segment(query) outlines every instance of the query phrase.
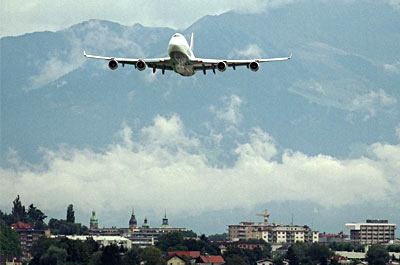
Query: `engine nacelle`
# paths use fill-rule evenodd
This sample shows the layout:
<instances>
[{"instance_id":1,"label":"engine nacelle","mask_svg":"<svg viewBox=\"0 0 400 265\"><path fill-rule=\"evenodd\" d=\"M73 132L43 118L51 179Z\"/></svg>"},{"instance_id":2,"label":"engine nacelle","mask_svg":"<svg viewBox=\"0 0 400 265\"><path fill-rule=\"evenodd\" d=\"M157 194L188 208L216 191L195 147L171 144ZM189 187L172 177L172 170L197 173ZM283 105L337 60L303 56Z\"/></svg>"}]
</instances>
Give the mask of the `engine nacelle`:
<instances>
[{"instance_id":1,"label":"engine nacelle","mask_svg":"<svg viewBox=\"0 0 400 265\"><path fill-rule=\"evenodd\" d=\"M146 69L146 63L142 60L138 60L136 63L136 68L140 71L142 71Z\"/></svg>"},{"instance_id":2,"label":"engine nacelle","mask_svg":"<svg viewBox=\"0 0 400 265\"><path fill-rule=\"evenodd\" d=\"M115 60L113 59L109 61L108 65L111 70L116 70L118 67L118 62Z\"/></svg>"},{"instance_id":3,"label":"engine nacelle","mask_svg":"<svg viewBox=\"0 0 400 265\"><path fill-rule=\"evenodd\" d=\"M220 72L224 72L227 68L227 64L224 62L220 62L217 64L217 68Z\"/></svg>"},{"instance_id":4,"label":"engine nacelle","mask_svg":"<svg viewBox=\"0 0 400 265\"><path fill-rule=\"evenodd\" d=\"M259 63L255 61L253 63L252 61L249 65L250 70L255 72L259 70Z\"/></svg>"}]
</instances>

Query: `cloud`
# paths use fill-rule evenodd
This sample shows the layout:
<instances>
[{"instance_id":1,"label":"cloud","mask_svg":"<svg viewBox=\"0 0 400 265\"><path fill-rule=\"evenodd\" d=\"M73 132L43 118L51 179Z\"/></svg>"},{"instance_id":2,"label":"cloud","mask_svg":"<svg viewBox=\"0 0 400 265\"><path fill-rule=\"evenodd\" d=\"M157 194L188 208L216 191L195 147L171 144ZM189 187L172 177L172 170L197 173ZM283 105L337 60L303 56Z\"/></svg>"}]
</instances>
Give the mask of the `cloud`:
<instances>
[{"instance_id":1,"label":"cloud","mask_svg":"<svg viewBox=\"0 0 400 265\"><path fill-rule=\"evenodd\" d=\"M218 109L214 106L210 106L210 110L215 113L217 118L221 120L229 123L233 125L237 125L241 120L242 119L242 115L240 112L240 107L242 103L242 100L236 95L231 95L231 97L223 97L222 100L224 105L222 108Z\"/></svg>"},{"instance_id":2,"label":"cloud","mask_svg":"<svg viewBox=\"0 0 400 265\"><path fill-rule=\"evenodd\" d=\"M395 62L397 63L390 64L386 64L383 66L386 71L396 74L400 74L400 61Z\"/></svg>"},{"instance_id":3,"label":"cloud","mask_svg":"<svg viewBox=\"0 0 400 265\"><path fill-rule=\"evenodd\" d=\"M65 37L69 43L68 47L72 47L68 50L58 50L49 52L48 57L36 64L38 73L29 77L30 84L24 90L36 89L52 83L58 80L67 74L81 67L89 59L83 58L83 49L91 53L108 55L109 54L114 54L117 50L126 54L133 54L138 57L144 56L142 48L131 39L129 29L125 29L120 35L109 29L109 27L96 20L92 20L85 23L81 28L72 28L65 32ZM146 80L150 82L155 78L146 76ZM103 62L102 67L107 68L107 64ZM57 83L55 87L61 87Z\"/></svg>"},{"instance_id":4,"label":"cloud","mask_svg":"<svg viewBox=\"0 0 400 265\"><path fill-rule=\"evenodd\" d=\"M228 56L231 58L238 58L236 57L243 58L262 58L264 54L263 50L257 45L255 44L250 44L245 48L240 50L238 49L234 49Z\"/></svg>"},{"instance_id":5,"label":"cloud","mask_svg":"<svg viewBox=\"0 0 400 265\"><path fill-rule=\"evenodd\" d=\"M364 120L368 120L370 118L375 116L378 111L390 111L397 102L396 98L386 93L383 89L376 90L370 90L366 93L364 87L368 86L357 80L343 78L342 80L328 81L318 81L314 80L302 81L298 81L288 90L302 96L315 103L326 106L330 106L356 113L360 113L364 115Z\"/></svg>"},{"instance_id":6,"label":"cloud","mask_svg":"<svg viewBox=\"0 0 400 265\"><path fill-rule=\"evenodd\" d=\"M398 101L389 95L382 89L376 92L374 91L370 91L365 94L357 95L352 102L350 106L350 110L355 111L367 112L369 114L365 116L365 119L375 116L377 111L388 106L394 105Z\"/></svg>"},{"instance_id":7,"label":"cloud","mask_svg":"<svg viewBox=\"0 0 400 265\"><path fill-rule=\"evenodd\" d=\"M109 0L103 1L100 5L97 1L91 0L83 2L75 0L61 3L48 0L34 0L29 2L29 4L22 0L5 0L0 2L0 16L2 17L1 30L1 37L6 36L14 36L29 32L48 30L61 30L79 22L91 19L101 19L115 21L125 25L132 25L136 23L140 23L147 26L170 27L178 29L183 29L189 26L197 20L206 15L217 15L232 10L244 13L259 13L271 8L275 8L279 6L293 2L289 0L272 0L268 1L256 0L242 1L244 0L234 1L223 0L221 1L194 1L189 4L183 0L178 0L173 3L163 1L123 0L117 2Z\"/></svg>"},{"instance_id":8,"label":"cloud","mask_svg":"<svg viewBox=\"0 0 400 265\"><path fill-rule=\"evenodd\" d=\"M78 211L89 213L93 208L101 212L105 219L116 214L120 214L134 207L142 212L148 209L161 212L166 208L171 215L197 215L207 211L253 206L271 201L302 200L310 201L325 207L338 207L369 202L392 202L400 196L398 172L400 172L398 160L400 156L400 144L376 143L368 147L368 155L355 159L341 159L322 154L311 156L288 149L279 152L274 139L263 130L255 128L248 132L246 139L237 144L231 155L237 158L231 166L216 166L207 154L200 138L189 137L179 116L173 115L169 117L156 116L152 124L134 133L128 125L123 125L116 141L100 150L62 146L56 150L42 149L43 157L39 164L30 165L18 159L14 151L9 154L14 167L1 168L0 207L6 207L19 193L25 201L33 202L46 212L59 208L63 209L71 202Z\"/></svg>"}]
</instances>

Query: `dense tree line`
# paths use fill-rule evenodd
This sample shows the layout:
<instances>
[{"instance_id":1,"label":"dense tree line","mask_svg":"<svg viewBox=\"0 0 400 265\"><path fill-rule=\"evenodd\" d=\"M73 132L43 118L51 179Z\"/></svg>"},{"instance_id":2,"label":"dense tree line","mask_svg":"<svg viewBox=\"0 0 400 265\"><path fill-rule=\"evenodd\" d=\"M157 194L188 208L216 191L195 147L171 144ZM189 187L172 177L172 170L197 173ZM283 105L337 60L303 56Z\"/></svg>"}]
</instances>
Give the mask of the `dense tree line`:
<instances>
[{"instance_id":1,"label":"dense tree line","mask_svg":"<svg viewBox=\"0 0 400 265\"><path fill-rule=\"evenodd\" d=\"M334 251L347 251L352 252L350 251L359 252L363 252L365 251L365 247L359 244L355 244L348 242L332 242L329 244L329 248Z\"/></svg>"},{"instance_id":2,"label":"dense tree line","mask_svg":"<svg viewBox=\"0 0 400 265\"><path fill-rule=\"evenodd\" d=\"M20 241L19 236L16 231L12 229L8 226L1 225L0 228L0 254L7 255L17 256L21 256L22 254L22 249L20 245Z\"/></svg>"},{"instance_id":3,"label":"dense tree line","mask_svg":"<svg viewBox=\"0 0 400 265\"><path fill-rule=\"evenodd\" d=\"M30 224L33 228L37 230L41 230L46 228L44 221L47 217L43 212L32 204L30 204L27 210L25 206L21 204L19 194L13 202L12 214L3 213L0 209L0 225L4 225L9 226L14 223L21 221Z\"/></svg>"}]
</instances>

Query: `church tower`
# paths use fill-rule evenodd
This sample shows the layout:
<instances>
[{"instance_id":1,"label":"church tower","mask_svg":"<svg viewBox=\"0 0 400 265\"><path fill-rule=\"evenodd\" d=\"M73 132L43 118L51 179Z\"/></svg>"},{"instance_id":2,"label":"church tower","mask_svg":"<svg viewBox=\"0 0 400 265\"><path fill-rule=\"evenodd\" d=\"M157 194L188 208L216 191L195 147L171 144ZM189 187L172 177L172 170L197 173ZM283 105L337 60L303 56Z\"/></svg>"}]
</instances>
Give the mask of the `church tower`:
<instances>
[{"instance_id":1,"label":"church tower","mask_svg":"<svg viewBox=\"0 0 400 265\"><path fill-rule=\"evenodd\" d=\"M98 228L98 219L97 219L95 210L93 210L92 213L92 215L90 219L90 230L97 230Z\"/></svg>"},{"instance_id":2,"label":"church tower","mask_svg":"<svg viewBox=\"0 0 400 265\"><path fill-rule=\"evenodd\" d=\"M137 221L135 217L134 210L133 208L132 212L131 217L129 221L129 228L132 230L136 228L137 226Z\"/></svg>"},{"instance_id":3,"label":"church tower","mask_svg":"<svg viewBox=\"0 0 400 265\"><path fill-rule=\"evenodd\" d=\"M161 228L171 228L171 227L168 223L168 219L166 215L166 210L165 213L163 220L162 218L162 223Z\"/></svg>"},{"instance_id":4,"label":"church tower","mask_svg":"<svg viewBox=\"0 0 400 265\"><path fill-rule=\"evenodd\" d=\"M149 228L150 226L148 222L147 217L145 217L144 222L142 226L142 228Z\"/></svg>"}]
</instances>

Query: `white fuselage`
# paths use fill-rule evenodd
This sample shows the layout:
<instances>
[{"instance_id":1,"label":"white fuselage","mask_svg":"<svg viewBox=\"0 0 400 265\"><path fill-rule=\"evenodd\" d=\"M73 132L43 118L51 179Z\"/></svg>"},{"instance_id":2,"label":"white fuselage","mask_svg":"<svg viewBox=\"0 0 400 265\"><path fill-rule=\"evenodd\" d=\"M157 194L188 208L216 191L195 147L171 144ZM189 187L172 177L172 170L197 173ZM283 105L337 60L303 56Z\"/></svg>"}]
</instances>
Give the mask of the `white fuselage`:
<instances>
[{"instance_id":1,"label":"white fuselage","mask_svg":"<svg viewBox=\"0 0 400 265\"><path fill-rule=\"evenodd\" d=\"M168 47L168 53L171 59L171 66L174 70L176 72L184 76L191 76L195 74L195 71L191 61L195 59L193 52L189 46L187 41L183 35L176 32L170 40Z\"/></svg>"}]
</instances>

